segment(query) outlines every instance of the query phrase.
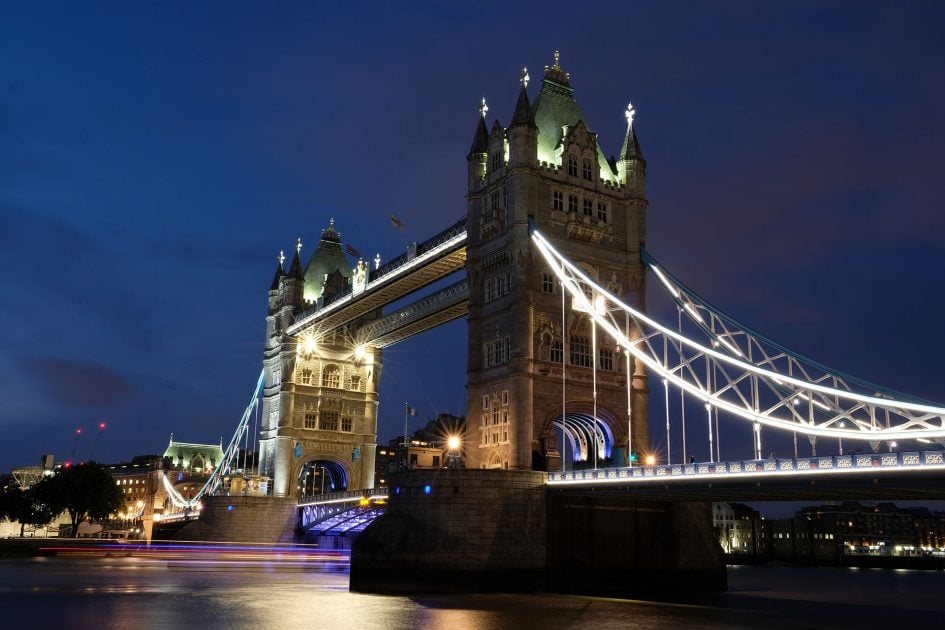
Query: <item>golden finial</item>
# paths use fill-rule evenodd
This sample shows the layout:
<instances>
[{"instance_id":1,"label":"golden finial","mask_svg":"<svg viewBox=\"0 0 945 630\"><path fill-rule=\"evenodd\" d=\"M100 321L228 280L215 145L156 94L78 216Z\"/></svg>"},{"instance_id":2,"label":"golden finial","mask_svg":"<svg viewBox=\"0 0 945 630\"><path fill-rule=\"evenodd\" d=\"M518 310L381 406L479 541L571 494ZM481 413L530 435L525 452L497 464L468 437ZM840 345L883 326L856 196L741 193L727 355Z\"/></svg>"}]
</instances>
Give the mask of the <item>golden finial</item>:
<instances>
[{"instance_id":1,"label":"golden finial","mask_svg":"<svg viewBox=\"0 0 945 630\"><path fill-rule=\"evenodd\" d=\"M560 54L558 50L554 50L554 65L550 67L546 65L545 68L545 76L564 84L568 84L570 77L569 73L564 72L561 68L560 63Z\"/></svg>"}]
</instances>

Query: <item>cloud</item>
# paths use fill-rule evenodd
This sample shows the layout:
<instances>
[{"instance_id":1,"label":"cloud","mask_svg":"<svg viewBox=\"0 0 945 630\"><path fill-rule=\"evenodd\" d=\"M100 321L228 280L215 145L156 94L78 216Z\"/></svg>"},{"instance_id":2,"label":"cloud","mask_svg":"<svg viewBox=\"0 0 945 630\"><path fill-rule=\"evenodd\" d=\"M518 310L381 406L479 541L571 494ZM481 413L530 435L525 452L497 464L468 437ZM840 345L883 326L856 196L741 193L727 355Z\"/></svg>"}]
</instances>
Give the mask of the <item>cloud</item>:
<instances>
[{"instance_id":1,"label":"cloud","mask_svg":"<svg viewBox=\"0 0 945 630\"><path fill-rule=\"evenodd\" d=\"M57 402L68 405L87 406L108 405L118 403L128 399L135 395L135 389L123 376L106 366L88 361L47 357L29 357L24 362L27 370L33 378L40 382L48 394Z\"/></svg>"}]
</instances>

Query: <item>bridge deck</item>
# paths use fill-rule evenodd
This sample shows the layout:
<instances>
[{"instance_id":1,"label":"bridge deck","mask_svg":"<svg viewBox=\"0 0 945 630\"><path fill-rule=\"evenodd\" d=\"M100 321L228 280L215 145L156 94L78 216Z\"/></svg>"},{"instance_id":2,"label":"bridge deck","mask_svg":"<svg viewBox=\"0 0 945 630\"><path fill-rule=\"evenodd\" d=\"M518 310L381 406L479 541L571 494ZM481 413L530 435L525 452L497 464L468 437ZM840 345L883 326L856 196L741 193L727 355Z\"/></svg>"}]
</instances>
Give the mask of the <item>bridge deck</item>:
<instances>
[{"instance_id":1,"label":"bridge deck","mask_svg":"<svg viewBox=\"0 0 945 630\"><path fill-rule=\"evenodd\" d=\"M931 500L945 499L945 451L927 451L744 461L715 463L701 463L559 472L549 473L548 488L558 491L598 492L641 495L679 501L755 501L868 499Z\"/></svg>"}]
</instances>

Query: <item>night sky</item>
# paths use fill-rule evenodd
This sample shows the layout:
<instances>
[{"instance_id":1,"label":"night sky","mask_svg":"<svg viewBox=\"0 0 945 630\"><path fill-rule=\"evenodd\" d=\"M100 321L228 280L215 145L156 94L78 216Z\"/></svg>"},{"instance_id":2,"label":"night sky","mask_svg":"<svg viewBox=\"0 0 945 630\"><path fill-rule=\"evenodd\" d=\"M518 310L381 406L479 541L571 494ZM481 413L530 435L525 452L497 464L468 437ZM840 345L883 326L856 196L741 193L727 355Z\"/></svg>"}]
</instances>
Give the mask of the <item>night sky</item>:
<instances>
[{"instance_id":1,"label":"night sky","mask_svg":"<svg viewBox=\"0 0 945 630\"><path fill-rule=\"evenodd\" d=\"M280 248L289 252L300 236L306 261L331 216L347 244L386 261L465 215L466 154L474 134L480 97L489 99L489 118L508 124L517 95L519 70L529 66L531 98L556 47L590 127L609 156L621 147L628 100L637 109L636 128L648 163L649 249L663 264L715 305L782 343L840 370L932 400L945 401L945 158L945 5L940 2L570 3L438 2L410 11L385 2L330 7L315 3L160 3L152 8L119 3L6 3L0 10L0 381L0 470L37 463L42 452L68 459L76 426L85 427L76 458L115 461L164 450L171 431L178 440L215 442L232 434L261 368L267 293ZM460 320L386 351L381 385L380 440L400 434L404 401L426 416L465 412L465 320ZM749 457L749 426L723 422L723 457ZM662 408L654 401L653 435L659 436ZM404 232L390 230L391 213L403 220ZM97 441L95 425L109 423Z\"/></svg>"}]
</instances>

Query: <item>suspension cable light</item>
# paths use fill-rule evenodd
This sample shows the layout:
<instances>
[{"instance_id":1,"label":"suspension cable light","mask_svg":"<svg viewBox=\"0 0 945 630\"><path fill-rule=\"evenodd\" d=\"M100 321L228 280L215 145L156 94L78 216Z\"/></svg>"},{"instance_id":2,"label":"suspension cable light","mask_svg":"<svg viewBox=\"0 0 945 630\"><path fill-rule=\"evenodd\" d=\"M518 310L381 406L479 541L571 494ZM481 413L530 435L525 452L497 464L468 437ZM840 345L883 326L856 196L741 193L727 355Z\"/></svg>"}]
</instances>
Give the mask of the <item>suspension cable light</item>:
<instances>
[{"instance_id":1,"label":"suspension cable light","mask_svg":"<svg viewBox=\"0 0 945 630\"><path fill-rule=\"evenodd\" d=\"M756 365L726 351L711 348L667 328L641 312L608 293L572 263L557 253L534 228L531 235L536 244L575 301L590 307L584 290L599 291L632 316L637 326L646 331L639 346L628 339L605 318L595 316L597 322L619 345L633 354L648 369L667 378L670 383L696 396L717 409L740 418L783 430L796 431L809 436L842 437L863 440L885 440L945 437L945 407L910 397L898 398L884 389L885 397L860 393L849 388L849 383L861 386L861 382L828 372L829 380L809 378L797 356L775 346L781 354ZM730 379L716 389L705 389L694 379L691 364L696 359L711 360L763 378L767 386L779 398L775 406L756 414L749 404L742 404L735 380ZM771 413L790 403L792 392L816 393L832 417L820 422L802 422L796 417L784 418ZM682 356L680 373L667 372L653 355L653 340L662 335L673 337L691 356ZM873 431L859 419L851 418L849 414L871 404L901 416L904 421L885 430ZM857 403L846 409L831 409L826 403L841 400ZM785 356L789 366L786 373L776 371L775 360ZM842 414L853 421L853 427L840 428L836 422ZM796 368L802 371L798 377L791 371ZM714 318L714 311L706 310L706 314Z\"/></svg>"},{"instance_id":2,"label":"suspension cable light","mask_svg":"<svg viewBox=\"0 0 945 630\"><path fill-rule=\"evenodd\" d=\"M670 465L671 461L670 425L669 393L668 384L668 380L664 378L662 380L664 387L665 424L666 428L666 444L667 456L666 463Z\"/></svg>"},{"instance_id":3,"label":"suspension cable light","mask_svg":"<svg viewBox=\"0 0 945 630\"><path fill-rule=\"evenodd\" d=\"M707 413L708 433L709 457L710 463L714 461L713 438L712 431L712 416L711 405L706 402L705 407Z\"/></svg>"},{"instance_id":4,"label":"suspension cable light","mask_svg":"<svg viewBox=\"0 0 945 630\"><path fill-rule=\"evenodd\" d=\"M595 316L598 306L595 299L594 307L595 311L591 318L592 334L592 394L593 416L593 427L594 469L598 469L598 430L597 407L597 347L596 338L597 320Z\"/></svg>"},{"instance_id":5,"label":"suspension cable light","mask_svg":"<svg viewBox=\"0 0 945 630\"><path fill-rule=\"evenodd\" d=\"M567 339L566 308L566 293L563 281L559 281L561 289L562 307L561 353L562 383L562 447L561 451L562 465L562 471L566 471L566 459L567 443L565 440L568 430L567 426L566 403L566 364L567 366L566 354L569 350ZM574 450L572 444L572 457L574 457Z\"/></svg>"},{"instance_id":6,"label":"suspension cable light","mask_svg":"<svg viewBox=\"0 0 945 630\"><path fill-rule=\"evenodd\" d=\"M625 350L626 370L627 410L627 466L633 466L632 426L632 384L631 361L631 353ZM630 337L630 317L627 311L625 317L626 335L629 340Z\"/></svg>"},{"instance_id":7,"label":"suspension cable light","mask_svg":"<svg viewBox=\"0 0 945 630\"><path fill-rule=\"evenodd\" d=\"M679 391L680 395L681 423L682 425L682 441L683 461L684 465L687 461L686 433L685 412L685 390L681 387ZM682 309L677 306L678 324L678 331L681 336L682 333ZM678 351L680 358L682 355L682 351L681 342L678 342ZM682 364L680 361L680 373L682 373Z\"/></svg>"}]
</instances>

